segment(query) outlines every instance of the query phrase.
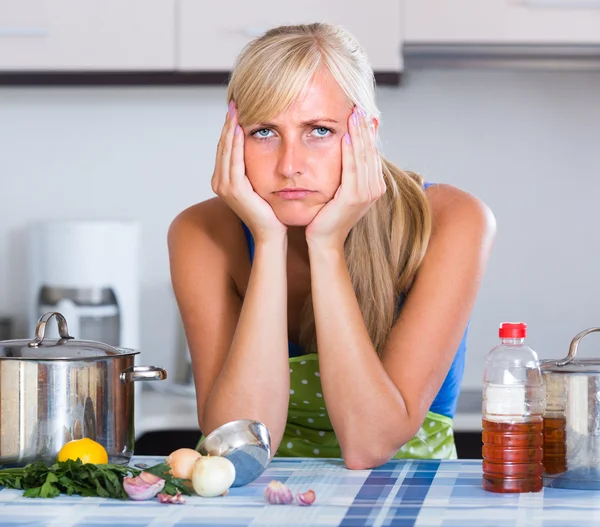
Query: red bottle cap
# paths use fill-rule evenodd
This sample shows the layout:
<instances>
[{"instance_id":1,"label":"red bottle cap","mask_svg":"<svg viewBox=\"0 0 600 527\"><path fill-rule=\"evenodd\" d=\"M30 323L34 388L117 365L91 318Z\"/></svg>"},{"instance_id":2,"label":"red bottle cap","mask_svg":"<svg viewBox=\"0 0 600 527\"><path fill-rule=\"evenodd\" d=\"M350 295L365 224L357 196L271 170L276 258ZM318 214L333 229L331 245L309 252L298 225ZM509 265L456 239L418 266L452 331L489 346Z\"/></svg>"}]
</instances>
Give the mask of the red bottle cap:
<instances>
[{"instance_id":1,"label":"red bottle cap","mask_svg":"<svg viewBox=\"0 0 600 527\"><path fill-rule=\"evenodd\" d=\"M518 323L505 323L500 324L499 331L499 338L513 338L520 339L526 337L527 329L527 324L522 322Z\"/></svg>"}]
</instances>

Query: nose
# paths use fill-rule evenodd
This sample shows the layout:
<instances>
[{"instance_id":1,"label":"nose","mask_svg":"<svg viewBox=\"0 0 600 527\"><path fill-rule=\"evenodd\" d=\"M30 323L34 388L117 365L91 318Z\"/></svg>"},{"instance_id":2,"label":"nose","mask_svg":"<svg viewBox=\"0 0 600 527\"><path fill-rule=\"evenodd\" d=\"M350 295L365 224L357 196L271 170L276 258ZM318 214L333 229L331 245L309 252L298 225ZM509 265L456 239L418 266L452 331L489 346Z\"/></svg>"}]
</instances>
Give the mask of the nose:
<instances>
[{"instance_id":1,"label":"nose","mask_svg":"<svg viewBox=\"0 0 600 527\"><path fill-rule=\"evenodd\" d=\"M278 163L278 170L285 178L292 178L301 175L305 172L305 157L302 145L290 140L281 142Z\"/></svg>"}]
</instances>

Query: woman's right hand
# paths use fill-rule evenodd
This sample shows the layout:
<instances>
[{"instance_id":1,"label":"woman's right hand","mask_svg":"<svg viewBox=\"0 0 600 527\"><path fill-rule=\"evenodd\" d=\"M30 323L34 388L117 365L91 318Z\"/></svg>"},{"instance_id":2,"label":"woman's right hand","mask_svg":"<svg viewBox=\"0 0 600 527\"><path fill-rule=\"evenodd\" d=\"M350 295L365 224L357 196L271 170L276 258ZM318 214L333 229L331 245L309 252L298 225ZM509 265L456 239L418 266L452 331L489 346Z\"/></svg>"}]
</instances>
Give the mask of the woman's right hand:
<instances>
[{"instance_id":1,"label":"woman's right hand","mask_svg":"<svg viewBox=\"0 0 600 527\"><path fill-rule=\"evenodd\" d=\"M285 235L287 231L287 227L279 221L270 205L255 192L245 172L244 155L244 131L238 123L236 103L231 101L218 145L214 170L211 182L212 190L224 200L227 204L249 228L255 240L267 240L271 237Z\"/></svg>"}]
</instances>

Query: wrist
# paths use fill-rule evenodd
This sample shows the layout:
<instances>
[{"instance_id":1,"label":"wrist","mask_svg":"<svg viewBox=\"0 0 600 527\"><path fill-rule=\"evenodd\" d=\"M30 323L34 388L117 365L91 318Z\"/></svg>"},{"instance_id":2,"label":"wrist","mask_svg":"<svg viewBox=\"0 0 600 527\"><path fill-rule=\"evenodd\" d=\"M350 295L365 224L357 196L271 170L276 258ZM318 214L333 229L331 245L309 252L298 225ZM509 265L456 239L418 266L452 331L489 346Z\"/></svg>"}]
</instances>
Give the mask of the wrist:
<instances>
[{"instance_id":1,"label":"wrist","mask_svg":"<svg viewBox=\"0 0 600 527\"><path fill-rule=\"evenodd\" d=\"M318 238L312 239L307 238L308 251L311 259L323 257L327 259L340 258L345 258L344 248L344 244L343 240L319 239Z\"/></svg>"},{"instance_id":2,"label":"wrist","mask_svg":"<svg viewBox=\"0 0 600 527\"><path fill-rule=\"evenodd\" d=\"M267 249L271 248L275 249L282 248L286 249L287 247L288 239L287 230L284 230L280 232L275 232L263 233L255 235L253 234L256 249L257 248L263 248Z\"/></svg>"}]
</instances>

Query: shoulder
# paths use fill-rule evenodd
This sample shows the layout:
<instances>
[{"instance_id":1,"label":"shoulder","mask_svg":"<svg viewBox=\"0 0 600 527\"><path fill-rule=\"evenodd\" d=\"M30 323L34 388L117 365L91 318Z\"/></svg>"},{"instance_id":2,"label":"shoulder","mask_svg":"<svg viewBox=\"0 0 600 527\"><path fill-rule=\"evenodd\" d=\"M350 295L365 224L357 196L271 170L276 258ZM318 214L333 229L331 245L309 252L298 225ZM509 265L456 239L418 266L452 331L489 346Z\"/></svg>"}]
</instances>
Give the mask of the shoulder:
<instances>
[{"instance_id":1,"label":"shoulder","mask_svg":"<svg viewBox=\"0 0 600 527\"><path fill-rule=\"evenodd\" d=\"M493 212L482 200L467 192L451 185L443 184L436 184L430 186L425 190L432 214L432 239L441 233L457 236L477 235L494 239L496 231L496 222Z\"/></svg>"},{"instance_id":2,"label":"shoulder","mask_svg":"<svg viewBox=\"0 0 600 527\"><path fill-rule=\"evenodd\" d=\"M228 267L235 262L243 262L248 259L244 233L240 219L221 199L217 197L195 204L179 213L170 224L167 237L168 248L171 259L182 257L194 259L208 256L212 259L217 259Z\"/></svg>"},{"instance_id":3,"label":"shoulder","mask_svg":"<svg viewBox=\"0 0 600 527\"><path fill-rule=\"evenodd\" d=\"M175 236L179 234L183 231L187 232L192 231L201 232L217 232L223 228L227 229L227 225L230 225L237 217L221 199L217 198L212 198L193 205L182 211L174 218L169 228L169 236Z\"/></svg>"}]
</instances>

